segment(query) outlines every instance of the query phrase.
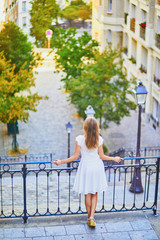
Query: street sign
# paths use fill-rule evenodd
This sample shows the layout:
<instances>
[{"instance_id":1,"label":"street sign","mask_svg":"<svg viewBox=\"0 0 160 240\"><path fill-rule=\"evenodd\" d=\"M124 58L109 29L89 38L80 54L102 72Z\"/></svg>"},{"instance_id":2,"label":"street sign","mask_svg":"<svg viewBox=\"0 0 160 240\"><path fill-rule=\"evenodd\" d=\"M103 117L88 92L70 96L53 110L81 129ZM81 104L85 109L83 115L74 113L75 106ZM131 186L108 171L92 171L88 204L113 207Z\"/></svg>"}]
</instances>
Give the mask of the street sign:
<instances>
[{"instance_id":1,"label":"street sign","mask_svg":"<svg viewBox=\"0 0 160 240\"><path fill-rule=\"evenodd\" d=\"M52 30L48 29L46 32L46 36L48 39L48 48L50 48L50 40L52 36L53 32Z\"/></svg>"},{"instance_id":2,"label":"street sign","mask_svg":"<svg viewBox=\"0 0 160 240\"><path fill-rule=\"evenodd\" d=\"M47 38L51 38L53 33L52 30L51 31L50 29L46 31L46 36Z\"/></svg>"}]
</instances>

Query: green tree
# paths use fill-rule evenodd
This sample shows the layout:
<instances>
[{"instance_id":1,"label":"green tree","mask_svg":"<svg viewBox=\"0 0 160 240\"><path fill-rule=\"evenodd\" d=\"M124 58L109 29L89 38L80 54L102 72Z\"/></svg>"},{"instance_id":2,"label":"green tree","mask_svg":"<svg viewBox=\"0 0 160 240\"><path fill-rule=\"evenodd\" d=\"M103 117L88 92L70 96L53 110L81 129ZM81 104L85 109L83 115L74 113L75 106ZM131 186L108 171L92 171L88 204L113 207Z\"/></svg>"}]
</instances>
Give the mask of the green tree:
<instances>
[{"instance_id":1,"label":"green tree","mask_svg":"<svg viewBox=\"0 0 160 240\"><path fill-rule=\"evenodd\" d=\"M108 123L112 121L119 124L121 119L125 116L129 115L131 109L135 109L136 105L132 101L128 99L128 95L131 94L130 88L131 84L131 81L128 81L125 73L123 67L123 60L121 56L124 49L113 49L109 45L103 53L96 53L94 62L91 62L83 66L83 70L80 75L72 79L72 84L70 88L70 93L69 98L71 102L75 105L78 110L78 113L84 118L84 111L88 105L92 105L96 113L96 117L100 119L100 128L104 127L105 129L108 125Z\"/></svg>"},{"instance_id":2,"label":"green tree","mask_svg":"<svg viewBox=\"0 0 160 240\"><path fill-rule=\"evenodd\" d=\"M59 6L56 2L56 0L34 0L30 3L32 4L32 8L30 12L31 18L30 23L31 21L32 26L31 31L31 35L35 37L35 43L37 47L45 47L46 37L45 32L46 34L46 30L51 28L51 25L54 19L56 19L59 13Z\"/></svg>"},{"instance_id":3,"label":"green tree","mask_svg":"<svg viewBox=\"0 0 160 240\"><path fill-rule=\"evenodd\" d=\"M9 22L5 24L4 27L0 33L0 51L4 53L6 59L11 61L12 64L15 64L15 68L14 69L15 73L18 72L21 67L24 63L28 63L24 66L28 69L30 68L30 65L34 65L35 64L34 57L31 53L32 53L32 46L30 42L28 41L27 37L17 25L12 22Z\"/></svg>"},{"instance_id":4,"label":"green tree","mask_svg":"<svg viewBox=\"0 0 160 240\"><path fill-rule=\"evenodd\" d=\"M61 11L61 16L66 19L67 19L71 28L72 25L72 21L78 18L78 10L79 10L78 6L72 6L70 5L66 7Z\"/></svg>"},{"instance_id":5,"label":"green tree","mask_svg":"<svg viewBox=\"0 0 160 240\"><path fill-rule=\"evenodd\" d=\"M88 8L88 9L91 13L92 15L92 0L89 0L91 1L87 4Z\"/></svg>"},{"instance_id":6,"label":"green tree","mask_svg":"<svg viewBox=\"0 0 160 240\"><path fill-rule=\"evenodd\" d=\"M72 0L70 4L70 5L79 6L86 6L87 4L82 0Z\"/></svg>"},{"instance_id":7,"label":"green tree","mask_svg":"<svg viewBox=\"0 0 160 240\"><path fill-rule=\"evenodd\" d=\"M76 77L80 75L81 75L81 71L83 70L83 62L86 61L86 62L90 60L94 57L94 53L98 44L95 40L92 40L91 36L86 32L85 31L82 35L77 38L76 37L77 32L75 28L70 28L67 30L61 28L55 29L54 28L54 32L52 40L52 45L55 50L56 69L61 70L65 73L65 75L61 80L65 82L65 87L68 91L70 89L72 81L72 77Z\"/></svg>"},{"instance_id":8,"label":"green tree","mask_svg":"<svg viewBox=\"0 0 160 240\"><path fill-rule=\"evenodd\" d=\"M27 122L29 117L29 111L36 111L36 107L41 99L45 99L41 96L40 96L36 93L31 93L30 88L35 86L35 80L33 77L32 70L32 66L29 70L25 68L27 63L20 67L19 71L15 73L15 66L11 65L11 61L7 61L3 55L3 53L0 53L0 97L1 95L0 102L0 121L4 123L14 123L14 127L17 121L20 120L24 122ZM18 149L16 138L16 131L14 131L13 139L14 141L14 146L13 148L16 153Z\"/></svg>"}]
</instances>

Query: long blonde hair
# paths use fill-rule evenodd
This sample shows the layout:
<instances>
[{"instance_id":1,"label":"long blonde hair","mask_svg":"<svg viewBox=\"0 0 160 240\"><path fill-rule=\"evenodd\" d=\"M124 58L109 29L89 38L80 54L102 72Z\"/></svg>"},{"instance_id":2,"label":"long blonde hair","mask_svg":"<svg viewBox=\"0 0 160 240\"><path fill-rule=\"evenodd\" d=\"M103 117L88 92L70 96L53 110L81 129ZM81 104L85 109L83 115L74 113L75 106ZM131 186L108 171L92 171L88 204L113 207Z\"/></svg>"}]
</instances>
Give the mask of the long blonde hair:
<instances>
[{"instance_id":1,"label":"long blonde hair","mask_svg":"<svg viewBox=\"0 0 160 240\"><path fill-rule=\"evenodd\" d=\"M99 127L97 122L95 118L93 117L90 117L86 118L86 119L83 124L83 128L85 136L85 143L88 149L93 149L98 147L99 141Z\"/></svg>"}]
</instances>

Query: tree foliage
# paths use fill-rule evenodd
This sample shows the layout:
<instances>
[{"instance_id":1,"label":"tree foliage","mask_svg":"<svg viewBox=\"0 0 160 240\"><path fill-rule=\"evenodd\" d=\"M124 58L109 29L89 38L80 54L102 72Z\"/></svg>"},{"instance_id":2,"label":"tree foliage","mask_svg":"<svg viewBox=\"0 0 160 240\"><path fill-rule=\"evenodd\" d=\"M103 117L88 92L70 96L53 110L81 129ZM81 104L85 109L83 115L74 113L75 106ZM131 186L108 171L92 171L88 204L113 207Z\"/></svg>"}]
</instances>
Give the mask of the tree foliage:
<instances>
[{"instance_id":1,"label":"tree foliage","mask_svg":"<svg viewBox=\"0 0 160 240\"><path fill-rule=\"evenodd\" d=\"M31 35L35 37L35 43L37 47L44 47L45 45L46 37L45 33L47 29L51 28L52 21L57 18L59 10L59 6L56 2L56 0L32 0L31 5L32 3L32 8L30 12L31 18L30 23L31 21L32 26L31 31Z\"/></svg>"},{"instance_id":2,"label":"tree foliage","mask_svg":"<svg viewBox=\"0 0 160 240\"><path fill-rule=\"evenodd\" d=\"M83 10L79 10L78 12L78 16L82 21L84 27L84 22L85 20L89 19L90 15L90 12L89 11L84 9L85 10L81 9Z\"/></svg>"},{"instance_id":3,"label":"tree foliage","mask_svg":"<svg viewBox=\"0 0 160 240\"><path fill-rule=\"evenodd\" d=\"M121 56L123 50L112 49L109 45L106 50L102 53L96 52L94 61L83 65L83 70L80 75L72 79L72 83L70 86L69 100L75 105L78 110L79 114L84 118L84 111L88 105L92 105L96 113L95 117L100 118L100 127L106 128L111 120L119 125L121 119L125 116L128 116L131 109L135 109L135 105L132 101L128 99L128 94L131 94L130 87L131 81L128 81L125 73L123 69L123 60Z\"/></svg>"},{"instance_id":4,"label":"tree foliage","mask_svg":"<svg viewBox=\"0 0 160 240\"><path fill-rule=\"evenodd\" d=\"M77 19L78 18L82 19L83 23L84 23L85 20L90 18L90 16L92 12L91 7L90 9L90 5L88 5L82 0L72 0L69 6L68 6L61 11L61 13L62 17L68 20L70 24L70 28L72 25L72 21Z\"/></svg>"},{"instance_id":5,"label":"tree foliage","mask_svg":"<svg viewBox=\"0 0 160 240\"><path fill-rule=\"evenodd\" d=\"M81 75L81 71L83 70L83 62L86 61L90 60L94 57L94 53L98 44L95 40L92 40L91 36L86 32L85 31L82 35L77 38L76 37L77 32L75 28L70 28L67 30L61 28L55 29L52 40L52 46L54 46L56 55L55 56L56 63L56 67L58 70L62 70L65 74L64 78L60 79L65 82L65 87L68 91L69 90L72 77L76 77L80 75Z\"/></svg>"},{"instance_id":6,"label":"tree foliage","mask_svg":"<svg viewBox=\"0 0 160 240\"><path fill-rule=\"evenodd\" d=\"M36 107L41 99L44 99L36 93L31 93L30 88L34 86L35 86L34 80L32 72L32 69L29 70L25 68L26 63L21 67L17 73L15 73L15 66L11 65L11 61L7 61L3 55L3 53L0 53L0 97L1 95L0 102L0 121L4 123L11 123L15 122L19 120L26 122L28 121L29 113L29 111L36 111Z\"/></svg>"},{"instance_id":7,"label":"tree foliage","mask_svg":"<svg viewBox=\"0 0 160 240\"><path fill-rule=\"evenodd\" d=\"M31 53L32 49L32 45L31 44L28 40L27 37L17 25L12 22L9 22L5 24L4 27L0 33L0 51L4 53L6 60L10 60L11 62L11 64L15 64L14 73L15 71L15 73L19 71L21 67L25 63L26 63L25 66L28 70L30 67L30 65L34 65L35 63L33 55Z\"/></svg>"},{"instance_id":8,"label":"tree foliage","mask_svg":"<svg viewBox=\"0 0 160 240\"><path fill-rule=\"evenodd\" d=\"M82 0L72 0L70 4L71 5L77 6L75 5L80 6L86 6L87 4Z\"/></svg>"},{"instance_id":9,"label":"tree foliage","mask_svg":"<svg viewBox=\"0 0 160 240\"><path fill-rule=\"evenodd\" d=\"M72 25L72 21L78 18L78 9L80 9L76 6L70 6L70 5L66 7L61 11L61 16L66 19L67 19L70 25L71 27Z\"/></svg>"}]
</instances>

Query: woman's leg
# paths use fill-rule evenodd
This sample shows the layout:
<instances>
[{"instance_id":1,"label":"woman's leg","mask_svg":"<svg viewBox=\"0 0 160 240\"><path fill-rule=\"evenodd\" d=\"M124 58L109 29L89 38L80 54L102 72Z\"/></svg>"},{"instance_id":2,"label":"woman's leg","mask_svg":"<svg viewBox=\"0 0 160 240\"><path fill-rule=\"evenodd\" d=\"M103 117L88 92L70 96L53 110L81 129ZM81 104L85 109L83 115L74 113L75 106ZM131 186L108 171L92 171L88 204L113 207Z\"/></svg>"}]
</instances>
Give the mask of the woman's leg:
<instances>
[{"instance_id":1,"label":"woman's leg","mask_svg":"<svg viewBox=\"0 0 160 240\"><path fill-rule=\"evenodd\" d=\"M92 200L91 202L92 198L90 193L89 193L85 195L85 204L88 215L88 218L90 218L91 212L91 206Z\"/></svg>"},{"instance_id":2,"label":"woman's leg","mask_svg":"<svg viewBox=\"0 0 160 240\"><path fill-rule=\"evenodd\" d=\"M95 194L91 194L91 206L90 217L93 218L94 218L94 216L97 204L97 193Z\"/></svg>"}]
</instances>

